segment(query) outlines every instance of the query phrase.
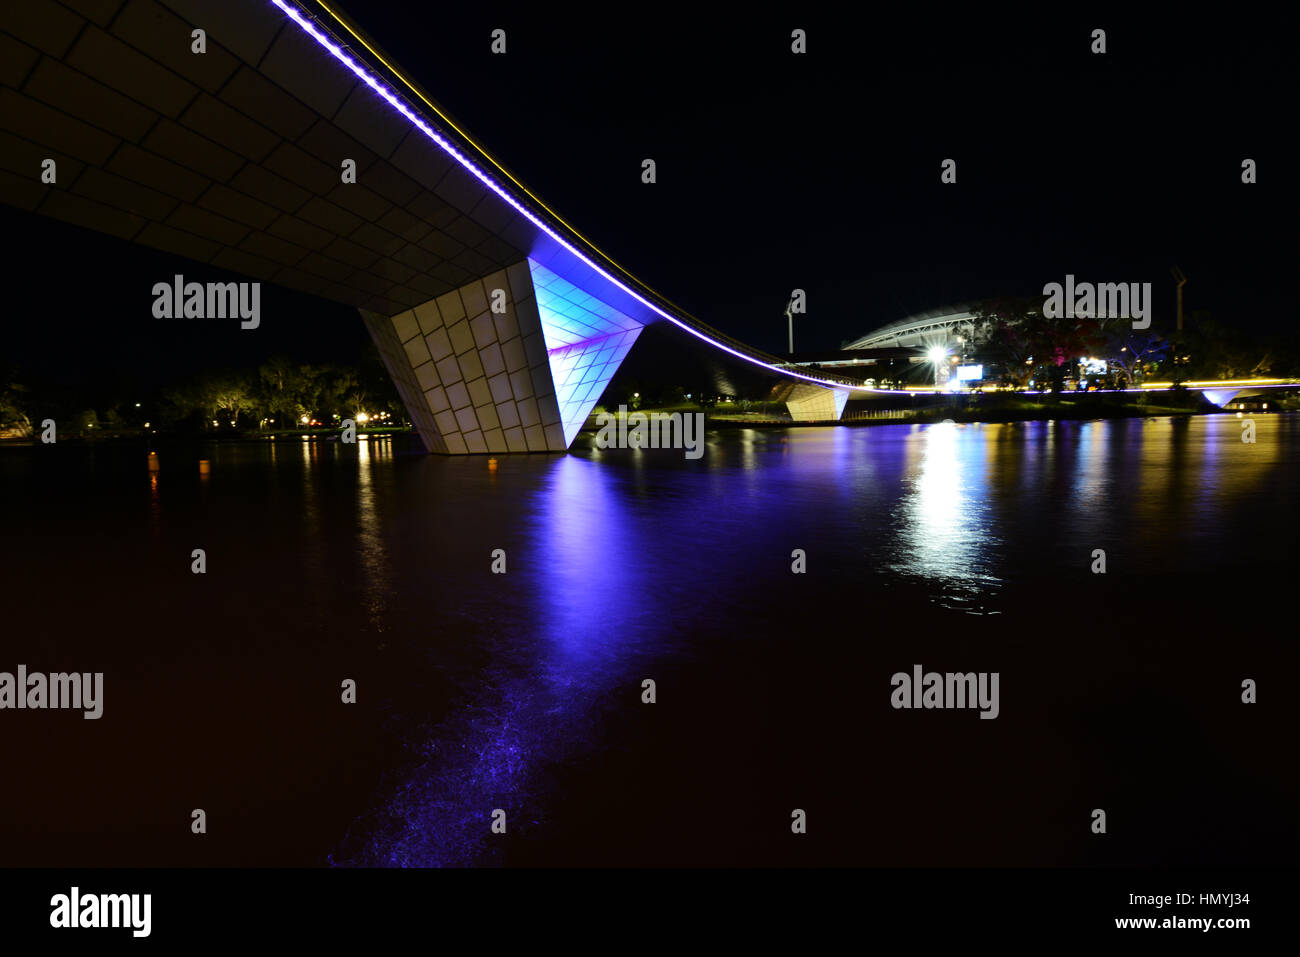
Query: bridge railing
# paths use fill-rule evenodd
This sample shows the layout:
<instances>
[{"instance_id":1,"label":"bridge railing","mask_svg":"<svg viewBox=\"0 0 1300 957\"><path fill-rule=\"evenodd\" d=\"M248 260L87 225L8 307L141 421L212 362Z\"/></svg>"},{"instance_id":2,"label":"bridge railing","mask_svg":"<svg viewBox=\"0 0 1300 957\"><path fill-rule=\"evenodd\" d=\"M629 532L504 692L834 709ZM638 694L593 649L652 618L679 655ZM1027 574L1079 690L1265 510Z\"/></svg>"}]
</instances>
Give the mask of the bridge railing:
<instances>
[{"instance_id":1,"label":"bridge railing","mask_svg":"<svg viewBox=\"0 0 1300 957\"><path fill-rule=\"evenodd\" d=\"M901 420L913 418L917 415L917 409L884 409L882 410L865 410L853 412L848 412L841 416L840 421Z\"/></svg>"}]
</instances>

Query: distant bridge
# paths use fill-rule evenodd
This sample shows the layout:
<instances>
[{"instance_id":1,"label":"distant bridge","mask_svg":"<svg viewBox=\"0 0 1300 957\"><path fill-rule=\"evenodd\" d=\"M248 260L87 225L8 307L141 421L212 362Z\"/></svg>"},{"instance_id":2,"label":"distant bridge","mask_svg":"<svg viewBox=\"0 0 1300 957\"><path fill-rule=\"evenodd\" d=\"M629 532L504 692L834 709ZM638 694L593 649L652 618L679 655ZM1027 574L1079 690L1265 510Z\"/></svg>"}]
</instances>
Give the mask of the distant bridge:
<instances>
[{"instance_id":1,"label":"distant bridge","mask_svg":"<svg viewBox=\"0 0 1300 957\"><path fill-rule=\"evenodd\" d=\"M1256 378L1252 379L1220 380L1204 380L1186 381L1181 384L1182 388L1200 392L1208 401L1224 409L1235 398L1243 394L1252 394L1258 391L1283 390L1300 390L1300 380ZM1165 391L1174 387L1172 382L1155 382L1143 384L1140 391Z\"/></svg>"},{"instance_id":2,"label":"distant bridge","mask_svg":"<svg viewBox=\"0 0 1300 957\"><path fill-rule=\"evenodd\" d=\"M1172 381L1153 381L1132 388L1092 390L1088 393L1064 391L1057 395L1144 393L1173 391L1177 388L1200 392L1208 401L1222 408L1241 395L1274 390L1300 390L1300 380L1279 378L1250 378L1225 380L1188 380L1176 387ZM865 393L909 395L936 394L970 394L976 391L987 393L1004 392L1025 395L1048 395L1050 390L1005 389L996 387L976 389L967 388L952 389L926 384L894 390L852 390L856 399Z\"/></svg>"}]
</instances>

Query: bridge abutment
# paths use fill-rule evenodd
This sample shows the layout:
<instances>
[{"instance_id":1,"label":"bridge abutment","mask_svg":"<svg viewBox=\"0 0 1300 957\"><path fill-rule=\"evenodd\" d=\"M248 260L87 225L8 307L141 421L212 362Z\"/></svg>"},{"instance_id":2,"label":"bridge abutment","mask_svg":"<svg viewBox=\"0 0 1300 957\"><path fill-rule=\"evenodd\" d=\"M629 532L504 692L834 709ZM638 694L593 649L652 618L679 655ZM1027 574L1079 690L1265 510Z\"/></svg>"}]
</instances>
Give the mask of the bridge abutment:
<instances>
[{"instance_id":1,"label":"bridge abutment","mask_svg":"<svg viewBox=\"0 0 1300 957\"><path fill-rule=\"evenodd\" d=\"M594 299L536 262L523 260L393 316L360 311L427 451L448 454L566 451L640 332L641 324Z\"/></svg>"},{"instance_id":2,"label":"bridge abutment","mask_svg":"<svg viewBox=\"0 0 1300 957\"><path fill-rule=\"evenodd\" d=\"M802 382L792 382L777 386L775 401L784 401L793 420L797 422L838 421L844 410L849 394L848 390L828 388Z\"/></svg>"},{"instance_id":3,"label":"bridge abutment","mask_svg":"<svg viewBox=\"0 0 1300 957\"><path fill-rule=\"evenodd\" d=\"M534 289L526 260L519 262L391 317L360 311L427 451L451 454L566 450Z\"/></svg>"}]
</instances>

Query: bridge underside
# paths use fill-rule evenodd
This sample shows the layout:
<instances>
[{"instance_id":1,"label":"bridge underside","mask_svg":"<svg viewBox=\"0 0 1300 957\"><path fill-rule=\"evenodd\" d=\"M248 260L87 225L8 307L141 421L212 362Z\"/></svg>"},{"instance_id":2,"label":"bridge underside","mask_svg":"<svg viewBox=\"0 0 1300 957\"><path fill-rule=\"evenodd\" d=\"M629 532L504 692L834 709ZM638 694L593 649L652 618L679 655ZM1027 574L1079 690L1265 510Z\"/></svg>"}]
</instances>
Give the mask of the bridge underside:
<instances>
[{"instance_id":1,"label":"bridge underside","mask_svg":"<svg viewBox=\"0 0 1300 957\"><path fill-rule=\"evenodd\" d=\"M343 65L270 0L27 0L0 5L0 199L12 205L178 255L224 270L390 316L530 256L535 232L501 197L478 184L455 160ZM192 53L192 30L206 30L206 53ZM42 182L42 162L56 161L57 181ZM344 182L343 163L355 162L356 182Z\"/></svg>"},{"instance_id":2,"label":"bridge underside","mask_svg":"<svg viewBox=\"0 0 1300 957\"><path fill-rule=\"evenodd\" d=\"M784 374L769 357L690 318L614 267L489 158L330 5L308 0L27 0L0 5L0 200L11 205L189 258L210 268L288 287L359 309L428 450L446 453L560 451L568 446L634 342L671 343L662 361L725 394L754 394L753 381L778 389L797 421L836 418L846 394ZM148 291L162 276L125 277ZM195 51L194 31L203 30L207 49ZM264 322L304 318L263 316Z\"/></svg>"}]
</instances>

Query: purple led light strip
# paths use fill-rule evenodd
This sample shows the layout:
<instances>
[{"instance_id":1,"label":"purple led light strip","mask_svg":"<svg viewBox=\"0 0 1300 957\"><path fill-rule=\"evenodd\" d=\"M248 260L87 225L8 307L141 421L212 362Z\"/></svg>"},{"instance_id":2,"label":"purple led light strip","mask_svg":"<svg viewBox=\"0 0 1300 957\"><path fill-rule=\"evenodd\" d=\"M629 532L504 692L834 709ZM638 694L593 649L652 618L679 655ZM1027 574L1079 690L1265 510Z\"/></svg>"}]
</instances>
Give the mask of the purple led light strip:
<instances>
[{"instance_id":1,"label":"purple led light strip","mask_svg":"<svg viewBox=\"0 0 1300 957\"><path fill-rule=\"evenodd\" d=\"M530 211L443 138L418 114L409 108L327 37L297 9L282 0L270 0L329 52L409 120L428 137L472 174L569 252L600 275L662 317L701 340L740 359L783 376L798 378L826 388L847 391L864 391L858 388L825 381L806 375L781 369L744 354L711 338L668 313L614 277L576 248Z\"/></svg>"}]
</instances>

